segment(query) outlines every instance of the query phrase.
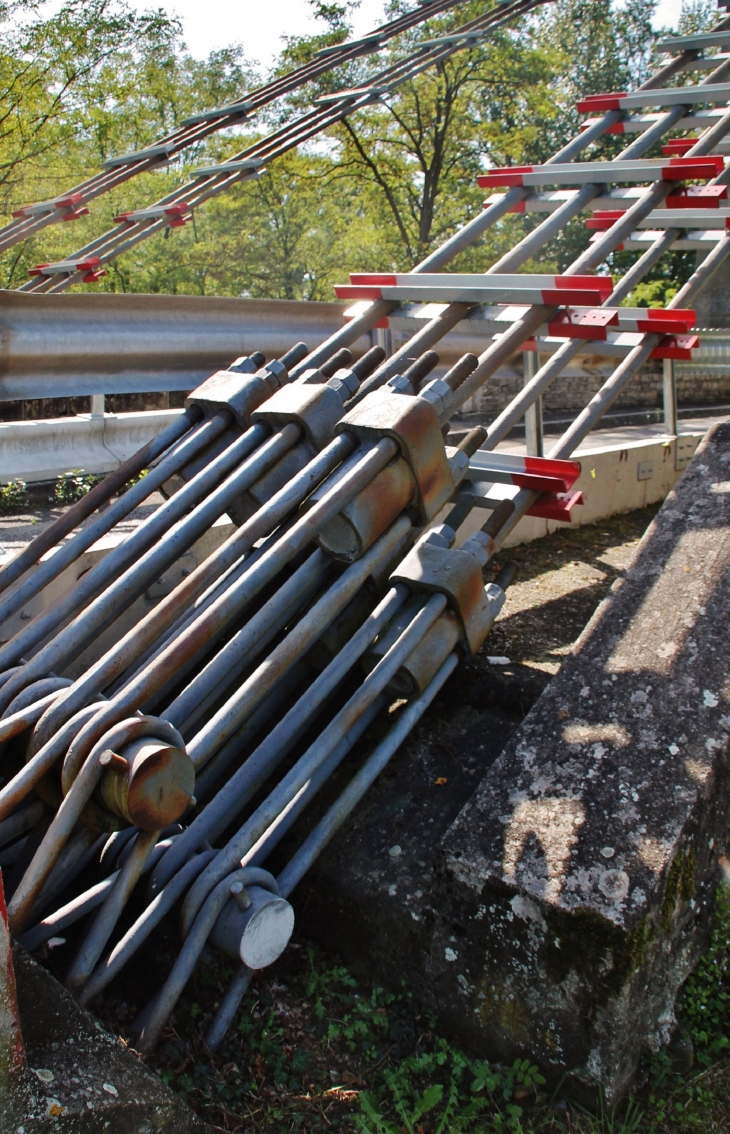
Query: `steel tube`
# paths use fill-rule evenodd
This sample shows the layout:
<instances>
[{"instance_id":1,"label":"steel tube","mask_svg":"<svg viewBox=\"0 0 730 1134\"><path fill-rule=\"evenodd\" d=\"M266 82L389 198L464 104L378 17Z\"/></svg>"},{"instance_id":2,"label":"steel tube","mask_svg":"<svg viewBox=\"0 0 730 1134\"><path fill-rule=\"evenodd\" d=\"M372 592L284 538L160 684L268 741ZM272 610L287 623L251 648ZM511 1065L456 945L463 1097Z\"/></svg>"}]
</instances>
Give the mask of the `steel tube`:
<instances>
[{"instance_id":1,"label":"steel tube","mask_svg":"<svg viewBox=\"0 0 730 1134\"><path fill-rule=\"evenodd\" d=\"M218 916L231 897L229 888L238 881L245 886L262 883L276 893L278 889L272 876L259 868L249 868L237 870L219 883L209 896L189 932L164 986L154 1001L154 1005L137 1040L137 1048L144 1053L154 1047L164 1026L193 970Z\"/></svg>"},{"instance_id":2,"label":"steel tube","mask_svg":"<svg viewBox=\"0 0 730 1134\"><path fill-rule=\"evenodd\" d=\"M199 803L206 801L211 794L213 788L220 783L221 779L243 754L244 750L260 735L263 729L273 716L280 713L296 689L300 687L307 677L311 676L311 667L304 658L294 666L273 688L270 693L264 696L255 710L221 747L196 777L196 798Z\"/></svg>"},{"instance_id":3,"label":"steel tube","mask_svg":"<svg viewBox=\"0 0 730 1134\"><path fill-rule=\"evenodd\" d=\"M141 831L137 836L131 852L121 867L113 884L74 958L65 981L66 987L75 992L85 983L103 951L132 892L146 865L159 836L159 831Z\"/></svg>"},{"instance_id":4,"label":"steel tube","mask_svg":"<svg viewBox=\"0 0 730 1134\"><path fill-rule=\"evenodd\" d=\"M220 477L214 470L215 460L188 483L196 486L187 506L196 505L186 514L184 499L155 525L151 524L139 542L134 537L142 530L143 524L122 546L125 551L121 564L112 562L115 552L103 559L83 577L66 602L66 609L80 604L73 601L80 590L91 599L85 609L32 658L25 668L0 690L0 706L13 684L19 684L24 677L63 668L74 655L88 644L144 591L145 587L182 554L223 513L233 497L252 483L296 441L300 431L296 425L287 426L269 439L260 443L267 427L257 424L232 446L241 454L239 467L214 489L212 483ZM187 486L169 500L170 505L186 494ZM111 582L102 593L98 594L102 580ZM117 573L124 562L128 565L122 574ZM101 568L95 580L90 578L97 568ZM207 497L202 481L209 484ZM55 609L57 622L61 602ZM226 464L234 463L232 457L227 457ZM149 547L154 537L158 541ZM140 556L133 562L135 552ZM154 520L158 512L148 519Z\"/></svg>"},{"instance_id":5,"label":"steel tube","mask_svg":"<svg viewBox=\"0 0 730 1134\"><path fill-rule=\"evenodd\" d=\"M174 452L167 456L154 468L98 516L96 520L57 548L51 558L40 564L35 572L0 600L0 621L4 620L37 594L100 538L108 532L213 440L226 426L226 421L222 420L215 423L206 423L190 430L182 444L175 447Z\"/></svg>"},{"instance_id":6,"label":"steel tube","mask_svg":"<svg viewBox=\"0 0 730 1134\"><path fill-rule=\"evenodd\" d=\"M99 709L97 703L77 711L52 737L45 747L30 758L21 770L5 785L0 790L0 820L11 814L18 805L60 758L81 724L95 715Z\"/></svg>"},{"instance_id":7,"label":"steel tube","mask_svg":"<svg viewBox=\"0 0 730 1134\"><path fill-rule=\"evenodd\" d=\"M90 1003L108 985L169 911L204 867L215 855L216 851L208 850L189 859L168 885L158 893L105 959L90 976L78 998L79 1003L84 1006Z\"/></svg>"},{"instance_id":8,"label":"steel tube","mask_svg":"<svg viewBox=\"0 0 730 1134\"><path fill-rule=\"evenodd\" d=\"M270 688L302 655L317 639L354 596L373 571L389 559L411 530L411 521L403 514L393 522L390 527L365 554L342 574L290 632L284 640L188 743L188 753L196 768L205 764L219 746L245 718Z\"/></svg>"},{"instance_id":9,"label":"steel tube","mask_svg":"<svg viewBox=\"0 0 730 1134\"><path fill-rule=\"evenodd\" d=\"M430 704L458 664L458 656L451 652L422 695L409 704L385 738L374 750L362 767L298 850L277 879L282 896L288 896L384 768Z\"/></svg>"},{"instance_id":10,"label":"steel tube","mask_svg":"<svg viewBox=\"0 0 730 1134\"><path fill-rule=\"evenodd\" d=\"M242 999L249 987L254 971L240 961L237 967L205 1036L205 1043L210 1051L216 1052L222 1041L233 1019Z\"/></svg>"},{"instance_id":11,"label":"steel tube","mask_svg":"<svg viewBox=\"0 0 730 1134\"><path fill-rule=\"evenodd\" d=\"M20 551L11 561L0 568L0 592L4 591L16 581L46 553L135 476L144 470L153 461L194 427L201 415L197 407L191 407L176 420L172 422L154 438L72 505Z\"/></svg>"},{"instance_id":12,"label":"steel tube","mask_svg":"<svg viewBox=\"0 0 730 1134\"><path fill-rule=\"evenodd\" d=\"M123 571L162 537L213 489L223 477L259 445L268 432L263 425L250 429L213 460L133 531L127 538L96 564L68 591L48 609L40 614L22 631L0 649L0 663L3 667L16 664L22 655L40 642L80 607L85 606ZM206 434L208 442L218 436L225 427L227 413L218 415L201 426L195 440ZM0 704L5 704L7 689L6 685L0 692ZM37 667L39 654L32 661Z\"/></svg>"},{"instance_id":13,"label":"steel tube","mask_svg":"<svg viewBox=\"0 0 730 1134\"><path fill-rule=\"evenodd\" d=\"M0 847L4 846L27 832L42 818L44 811L44 804L41 800L37 800L0 823Z\"/></svg>"},{"instance_id":14,"label":"steel tube","mask_svg":"<svg viewBox=\"0 0 730 1134\"><path fill-rule=\"evenodd\" d=\"M166 597L78 680L65 696L63 701L46 713L37 726L31 742L38 754L46 745L50 744L59 725L100 690L106 687L152 644L179 616L180 610L197 598L217 579L238 562L257 540L270 534L352 451L356 441L349 435L342 435L330 444L298 475L240 528L170 594ZM146 669L133 677L131 684L144 679ZM140 695L141 703L155 690L156 685ZM155 665L160 665L159 657L154 657Z\"/></svg>"},{"instance_id":15,"label":"steel tube","mask_svg":"<svg viewBox=\"0 0 730 1134\"><path fill-rule=\"evenodd\" d=\"M387 706L388 696L382 692L365 711L310 779L281 811L275 820L241 860L242 865L262 865L314 797L358 741L382 709Z\"/></svg>"},{"instance_id":16,"label":"steel tube","mask_svg":"<svg viewBox=\"0 0 730 1134\"><path fill-rule=\"evenodd\" d=\"M213 842L235 817L281 762L335 689L401 607L408 596L408 589L402 584L390 590L359 629L237 771L183 833L158 866L151 879L149 892L154 893L170 879L183 861L205 842Z\"/></svg>"},{"instance_id":17,"label":"steel tube","mask_svg":"<svg viewBox=\"0 0 730 1134\"><path fill-rule=\"evenodd\" d=\"M405 660L427 632L445 608L447 600L443 594L433 594L380 661L366 677L358 690L303 755L206 869L191 889L183 905L182 918L183 934L191 923L210 888L236 864L273 822L282 808L301 789L374 699L381 693Z\"/></svg>"},{"instance_id":18,"label":"steel tube","mask_svg":"<svg viewBox=\"0 0 730 1134\"><path fill-rule=\"evenodd\" d=\"M319 531L392 457L396 449L395 441L384 439L371 449L309 510L290 529L253 567L231 594L226 592L204 612L183 638L170 643L158 659L111 700L84 728L80 752L88 751L105 730L129 710L134 711L165 683L203 642L212 639L246 603L262 589ZM192 746L188 744L188 751L195 763Z\"/></svg>"},{"instance_id":19,"label":"steel tube","mask_svg":"<svg viewBox=\"0 0 730 1134\"><path fill-rule=\"evenodd\" d=\"M313 597L332 570L332 561L318 548L308 558L262 607L228 641L169 705L161 715L180 729L186 724L189 729L230 684L238 678L243 667L248 664L268 645L272 637Z\"/></svg>"},{"instance_id":20,"label":"steel tube","mask_svg":"<svg viewBox=\"0 0 730 1134\"><path fill-rule=\"evenodd\" d=\"M70 900L67 904L50 914L19 938L20 943L29 952L33 952L54 936L102 904L117 878L118 870L80 895Z\"/></svg>"},{"instance_id":21,"label":"steel tube","mask_svg":"<svg viewBox=\"0 0 730 1134\"><path fill-rule=\"evenodd\" d=\"M72 790L61 802L44 838L19 884L7 908L9 929L17 937L31 914L33 906L50 874L65 844L78 822L84 807L101 779L103 767L99 759L102 753L94 749L79 773Z\"/></svg>"}]
</instances>

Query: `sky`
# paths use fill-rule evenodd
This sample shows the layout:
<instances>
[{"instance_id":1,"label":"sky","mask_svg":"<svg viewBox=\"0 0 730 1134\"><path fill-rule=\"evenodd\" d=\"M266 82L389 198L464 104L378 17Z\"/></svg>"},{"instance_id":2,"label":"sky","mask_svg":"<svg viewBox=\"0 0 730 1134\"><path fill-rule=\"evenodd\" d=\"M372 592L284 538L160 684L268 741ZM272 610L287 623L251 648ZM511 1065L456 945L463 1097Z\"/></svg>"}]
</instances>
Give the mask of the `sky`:
<instances>
[{"instance_id":1,"label":"sky","mask_svg":"<svg viewBox=\"0 0 730 1134\"><path fill-rule=\"evenodd\" d=\"M158 6L181 18L188 49L196 58L205 58L211 50L241 42L246 57L268 67L280 48L282 34L297 35L322 32L324 26L312 17L310 5L304 0L203 0L132 0L133 6L141 10ZM354 18L354 36L362 35L384 22L384 0L362 0ZM656 26L676 26L682 0L659 0L655 21Z\"/></svg>"}]
</instances>

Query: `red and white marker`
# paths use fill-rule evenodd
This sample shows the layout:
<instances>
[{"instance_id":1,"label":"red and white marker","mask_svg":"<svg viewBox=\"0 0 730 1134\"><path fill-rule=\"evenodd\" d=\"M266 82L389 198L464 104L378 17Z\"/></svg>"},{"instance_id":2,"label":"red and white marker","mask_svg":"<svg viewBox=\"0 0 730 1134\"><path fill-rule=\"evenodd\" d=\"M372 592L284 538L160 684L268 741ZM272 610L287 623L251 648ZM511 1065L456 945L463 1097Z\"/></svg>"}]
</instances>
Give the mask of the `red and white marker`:
<instances>
[{"instance_id":1,"label":"red and white marker","mask_svg":"<svg viewBox=\"0 0 730 1134\"><path fill-rule=\"evenodd\" d=\"M12 213L13 217L19 219L28 219L51 214L58 210L65 210L66 214L63 219L70 220L88 214L89 209L82 205L83 196L80 192L29 205L20 207Z\"/></svg>"},{"instance_id":2,"label":"red and white marker","mask_svg":"<svg viewBox=\"0 0 730 1134\"><path fill-rule=\"evenodd\" d=\"M555 305L574 304L587 306L600 305L613 290L611 276L562 276L515 274L420 274L352 273L350 285L335 285L335 294L342 299L372 299L478 303L495 302Z\"/></svg>"},{"instance_id":3,"label":"red and white marker","mask_svg":"<svg viewBox=\"0 0 730 1134\"><path fill-rule=\"evenodd\" d=\"M131 225L140 221L170 218L170 227L179 227L185 225L192 216L189 205L185 202L177 202L170 205L157 206L124 212L114 217L115 221Z\"/></svg>"},{"instance_id":4,"label":"red and white marker","mask_svg":"<svg viewBox=\"0 0 730 1134\"><path fill-rule=\"evenodd\" d=\"M640 159L632 161L607 161L560 163L534 166L517 166L504 169L493 169L478 177L478 184L484 188L522 186L526 187L550 184L579 185L588 183L647 182L666 180L675 181L687 179L711 179L724 171L724 159L718 155L701 157L678 157L668 159Z\"/></svg>"},{"instance_id":5,"label":"red and white marker","mask_svg":"<svg viewBox=\"0 0 730 1134\"><path fill-rule=\"evenodd\" d=\"M467 478L476 481L509 484L522 488L559 493L568 491L580 475L581 467L578 462L477 450L470 460Z\"/></svg>"},{"instance_id":6,"label":"red and white marker","mask_svg":"<svg viewBox=\"0 0 730 1134\"><path fill-rule=\"evenodd\" d=\"M700 228L706 229L711 228L723 230L730 228L730 210L710 209L684 209L679 217L675 209L662 209L654 210L644 218L636 222L636 228L659 229L663 227ZM616 210L597 210L592 218L586 219L585 224L589 230L606 231L624 216L624 212Z\"/></svg>"},{"instance_id":7,"label":"red and white marker","mask_svg":"<svg viewBox=\"0 0 730 1134\"><path fill-rule=\"evenodd\" d=\"M82 260L70 260L40 264L29 270L30 275L49 277L58 274L71 275L78 271L86 273L83 277L83 282L94 282L106 274L99 257L89 257Z\"/></svg>"},{"instance_id":8,"label":"red and white marker","mask_svg":"<svg viewBox=\"0 0 730 1134\"><path fill-rule=\"evenodd\" d=\"M721 83L682 87L656 88L631 92L612 92L588 96L576 104L580 113L594 113L612 110L630 110L648 106L666 107L677 105L691 105L697 103L726 103L730 98L730 83Z\"/></svg>"},{"instance_id":9,"label":"red and white marker","mask_svg":"<svg viewBox=\"0 0 730 1134\"><path fill-rule=\"evenodd\" d=\"M607 341L609 329L633 332L669 334L686 334L696 323L696 313L690 309L622 308L597 308L586 310L573 309L558 313L547 325L548 334L555 336L596 341Z\"/></svg>"}]
</instances>

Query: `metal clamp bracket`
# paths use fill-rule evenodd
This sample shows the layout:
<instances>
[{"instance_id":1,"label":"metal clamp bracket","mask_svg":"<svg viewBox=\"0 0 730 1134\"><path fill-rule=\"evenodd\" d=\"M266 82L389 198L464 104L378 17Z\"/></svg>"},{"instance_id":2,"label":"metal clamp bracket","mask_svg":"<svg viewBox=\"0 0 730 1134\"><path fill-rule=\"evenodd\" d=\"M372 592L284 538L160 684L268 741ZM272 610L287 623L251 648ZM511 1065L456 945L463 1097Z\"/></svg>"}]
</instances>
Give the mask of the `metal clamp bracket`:
<instances>
[{"instance_id":1,"label":"metal clamp bracket","mask_svg":"<svg viewBox=\"0 0 730 1134\"><path fill-rule=\"evenodd\" d=\"M454 483L445 448L438 416L433 406L423 398L380 390L368 394L359 405L345 415L336 426L336 433L347 431L372 442L388 436L396 442L414 477L416 488L416 494L413 502L418 511L421 522L427 523L435 516L454 491Z\"/></svg>"},{"instance_id":2,"label":"metal clamp bracket","mask_svg":"<svg viewBox=\"0 0 730 1134\"><path fill-rule=\"evenodd\" d=\"M247 429L250 423L252 413L272 395L272 386L262 373L243 373L239 370L219 370L209 377L186 398L184 406L196 405L208 415L217 413L225 407L230 411L241 428Z\"/></svg>"},{"instance_id":3,"label":"metal clamp bracket","mask_svg":"<svg viewBox=\"0 0 730 1134\"><path fill-rule=\"evenodd\" d=\"M467 550L454 550L423 540L414 547L391 576L391 583L404 582L411 590L426 593L442 593L447 597L462 626L465 642L472 655L478 651L502 605L504 592L492 585L484 586L479 559Z\"/></svg>"},{"instance_id":4,"label":"metal clamp bracket","mask_svg":"<svg viewBox=\"0 0 730 1134\"><path fill-rule=\"evenodd\" d=\"M269 423L275 430L291 422L299 425L318 451L331 441L334 430L342 414L342 399L337 390L326 384L308 385L297 382L284 386L269 398L264 408L256 410L251 416L251 422L263 421Z\"/></svg>"}]
</instances>

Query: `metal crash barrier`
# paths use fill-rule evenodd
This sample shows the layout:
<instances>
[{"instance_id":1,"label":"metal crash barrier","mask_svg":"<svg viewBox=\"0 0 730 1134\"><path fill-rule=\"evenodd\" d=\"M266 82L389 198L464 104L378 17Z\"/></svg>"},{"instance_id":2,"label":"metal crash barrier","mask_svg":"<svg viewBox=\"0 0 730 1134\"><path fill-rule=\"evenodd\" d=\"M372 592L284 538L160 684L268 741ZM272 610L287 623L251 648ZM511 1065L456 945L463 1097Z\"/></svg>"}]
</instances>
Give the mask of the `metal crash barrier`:
<instances>
[{"instance_id":1,"label":"metal crash barrier","mask_svg":"<svg viewBox=\"0 0 730 1134\"><path fill-rule=\"evenodd\" d=\"M702 111L704 128L679 157L642 158L669 130L695 128L698 103L728 102L730 55L721 55L697 86L663 86L678 74L706 68L699 35L636 93L590 97L581 108L602 113L543 167L487 172L482 181L507 191L490 197L483 212L408 274L358 274L339 290L361 304L347 323L312 353L298 343L277 361L253 354L212 375L191 394L183 416L69 510L0 571L0 619L7 619L157 488L166 502L0 648L0 861L7 881L9 930L31 951L78 922L84 925L65 980L82 1003L91 1005L164 918L177 918L180 948L164 984L133 1025L139 1049L154 1047L206 944L236 959L236 970L206 1037L211 1049L219 1045L255 970L272 963L286 947L295 921L291 893L465 656L478 652L503 605L514 571L509 565L485 585L483 572L510 530L525 513L569 522L580 468L571 455L648 357L686 357L696 343L692 301L730 251L728 228L716 229L712 250L664 312L621 306L641 279L702 212L725 216L729 172L716 149L730 130L730 110ZM516 458L493 450L531 408L583 342L609 340L616 344L617 367L547 455ZM236 524L235 532L75 680L63 676L68 666L225 512ZM455 447L447 443L449 420L515 350L533 350L544 334L561 339L558 349L488 429L474 428ZM542 222L482 276L447 274L440 270L500 218L537 200L552 206ZM379 716L389 727L277 876L270 869L270 855ZM563 275L520 272L578 212L604 210L607 198L616 214ZM465 314L483 303L504 313L481 356L465 355L440 378L431 377L440 359L432 348ZM419 331L389 359L377 345L354 365L348 348L365 331L413 303L435 305ZM650 244L618 282L594 271L646 219L657 225ZM575 161L576 157L606 133L630 132L638 116L638 136L611 162ZM488 512L484 525L458 547L457 532L476 506ZM122 934L118 922L132 895L145 896L142 911ZM545 195L543 184L577 186Z\"/></svg>"}]
</instances>

